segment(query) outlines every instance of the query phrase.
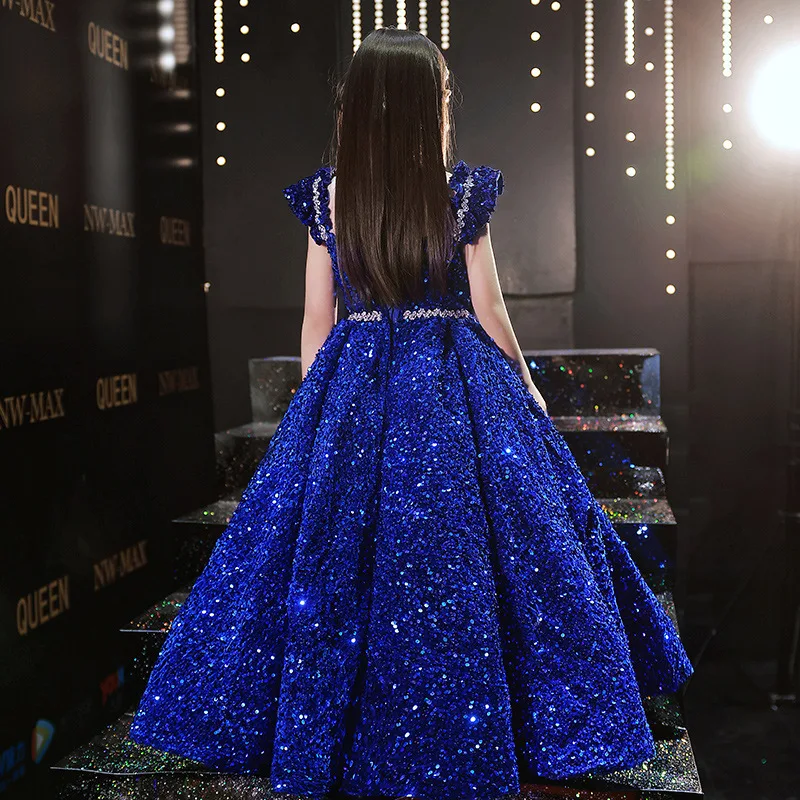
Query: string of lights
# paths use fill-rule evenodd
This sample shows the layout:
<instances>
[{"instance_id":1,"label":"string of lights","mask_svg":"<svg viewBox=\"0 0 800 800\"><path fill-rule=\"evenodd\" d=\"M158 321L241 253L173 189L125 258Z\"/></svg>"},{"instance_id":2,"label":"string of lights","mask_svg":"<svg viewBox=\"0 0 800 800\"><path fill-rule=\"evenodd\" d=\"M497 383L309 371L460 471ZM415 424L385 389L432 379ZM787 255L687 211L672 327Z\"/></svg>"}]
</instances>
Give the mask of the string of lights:
<instances>
[{"instance_id":1,"label":"string of lights","mask_svg":"<svg viewBox=\"0 0 800 800\"><path fill-rule=\"evenodd\" d=\"M407 29L407 19L406 0L397 0L397 25L398 29Z\"/></svg>"},{"instance_id":2,"label":"string of lights","mask_svg":"<svg viewBox=\"0 0 800 800\"><path fill-rule=\"evenodd\" d=\"M362 39L361 10L361 4L360 0L352 0L352 29L353 53L357 50L361 43Z\"/></svg>"},{"instance_id":3,"label":"string of lights","mask_svg":"<svg viewBox=\"0 0 800 800\"><path fill-rule=\"evenodd\" d=\"M625 63L632 66L635 62L635 0L625 0L625 7L624 11L625 23Z\"/></svg>"},{"instance_id":4,"label":"string of lights","mask_svg":"<svg viewBox=\"0 0 800 800\"><path fill-rule=\"evenodd\" d=\"M224 63L224 33L223 10L223 0L214 0L214 30L215 52L215 59L216 63Z\"/></svg>"},{"instance_id":5,"label":"string of lights","mask_svg":"<svg viewBox=\"0 0 800 800\"><path fill-rule=\"evenodd\" d=\"M585 0L584 9L584 51L585 73L585 85L588 87L593 87L595 78L594 40L594 0Z\"/></svg>"},{"instance_id":6,"label":"string of lights","mask_svg":"<svg viewBox=\"0 0 800 800\"><path fill-rule=\"evenodd\" d=\"M675 108L674 55L674 0L664 0L664 48L665 92L665 185L668 190L674 190L676 183L675 150Z\"/></svg>"},{"instance_id":7,"label":"string of lights","mask_svg":"<svg viewBox=\"0 0 800 800\"><path fill-rule=\"evenodd\" d=\"M732 0L723 0L722 5L722 72L724 78L732 77Z\"/></svg>"}]
</instances>

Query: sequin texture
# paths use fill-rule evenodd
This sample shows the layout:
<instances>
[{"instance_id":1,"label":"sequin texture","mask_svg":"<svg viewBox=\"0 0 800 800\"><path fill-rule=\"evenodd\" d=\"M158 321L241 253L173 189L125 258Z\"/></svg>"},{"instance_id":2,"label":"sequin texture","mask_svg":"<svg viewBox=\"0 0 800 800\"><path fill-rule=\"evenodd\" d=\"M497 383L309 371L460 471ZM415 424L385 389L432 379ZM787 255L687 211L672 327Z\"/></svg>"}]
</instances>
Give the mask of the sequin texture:
<instances>
[{"instance_id":1,"label":"sequin texture","mask_svg":"<svg viewBox=\"0 0 800 800\"><path fill-rule=\"evenodd\" d=\"M635 766L656 754L641 696L676 690L692 672L674 625L645 582L577 466L566 442L473 314L461 246L449 268L449 294L335 325L304 378L226 529L172 625L129 730L131 739L231 772L269 774L274 790L311 798L337 791L357 797L414 797L420 800L485 800L519 791L522 775L554 779ZM460 162L453 169L451 184L460 245L471 241L487 222L504 187L500 170ZM324 167L284 191L290 206L318 243L327 245L351 316L371 313L359 304L337 268L328 204L331 168Z\"/></svg>"}]
</instances>

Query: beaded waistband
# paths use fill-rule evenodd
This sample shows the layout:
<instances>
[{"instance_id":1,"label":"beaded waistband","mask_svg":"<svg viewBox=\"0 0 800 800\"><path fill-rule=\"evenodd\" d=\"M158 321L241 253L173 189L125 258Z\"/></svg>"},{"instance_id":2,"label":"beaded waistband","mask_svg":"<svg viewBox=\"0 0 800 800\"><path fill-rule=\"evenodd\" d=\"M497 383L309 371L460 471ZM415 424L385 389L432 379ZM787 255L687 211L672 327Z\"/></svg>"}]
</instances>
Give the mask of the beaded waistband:
<instances>
[{"instance_id":1,"label":"beaded waistband","mask_svg":"<svg viewBox=\"0 0 800 800\"><path fill-rule=\"evenodd\" d=\"M425 308L419 309L407 309L402 312L402 320L409 321L423 319L430 319L435 317L450 318L465 318L472 315L467 309ZM347 317L348 320L363 322L378 321L388 318L392 318L396 315L387 315L378 309L370 311L363 311L350 313Z\"/></svg>"}]
</instances>

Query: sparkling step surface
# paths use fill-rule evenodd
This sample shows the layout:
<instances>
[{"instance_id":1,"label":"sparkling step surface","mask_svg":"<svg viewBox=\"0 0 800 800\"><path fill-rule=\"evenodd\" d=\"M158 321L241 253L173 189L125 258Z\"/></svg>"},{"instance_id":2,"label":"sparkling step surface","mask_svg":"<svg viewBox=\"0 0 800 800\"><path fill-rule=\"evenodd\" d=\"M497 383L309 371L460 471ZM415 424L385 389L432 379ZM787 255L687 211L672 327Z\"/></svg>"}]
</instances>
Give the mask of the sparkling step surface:
<instances>
[{"instance_id":1,"label":"sparkling step surface","mask_svg":"<svg viewBox=\"0 0 800 800\"><path fill-rule=\"evenodd\" d=\"M131 696L140 696L170 628L189 592L189 587L172 593L136 617L120 629L122 633L137 634L138 643L134 651L134 655L128 674Z\"/></svg>"},{"instance_id":2,"label":"sparkling step surface","mask_svg":"<svg viewBox=\"0 0 800 800\"><path fill-rule=\"evenodd\" d=\"M173 520L173 528L177 538L177 555L173 570L173 577L177 585L191 584L197 577L205 566L219 535L224 531L240 501L240 494L237 493L177 518Z\"/></svg>"},{"instance_id":3,"label":"sparkling step surface","mask_svg":"<svg viewBox=\"0 0 800 800\"><path fill-rule=\"evenodd\" d=\"M552 421L564 438L584 474L601 469L624 469L634 466L664 469L668 462L668 433L664 422L657 417L611 415L590 417L566 416L553 416ZM246 486L259 464L277 427L278 422L253 422L215 434L215 442L218 480L224 494L239 490Z\"/></svg>"},{"instance_id":4,"label":"sparkling step surface","mask_svg":"<svg viewBox=\"0 0 800 800\"><path fill-rule=\"evenodd\" d=\"M141 775L125 777L95 776L79 777L60 770L62 777L57 800L243 800L305 800L288 794L272 792L268 778L217 774L169 775ZM518 795L509 796L507 800L663 800L675 796L648 792L574 789L566 786L548 786L525 785Z\"/></svg>"},{"instance_id":5,"label":"sparkling step surface","mask_svg":"<svg viewBox=\"0 0 800 800\"><path fill-rule=\"evenodd\" d=\"M131 709L89 741L53 765L52 769L62 774L58 798L133 798L146 797L229 798L240 797L290 800L289 796L270 794L269 778L219 773L198 762L133 742L127 735L134 713ZM658 792L664 800L690 794L699 796L701 791L690 742L685 730L680 728L668 738L656 738L656 757L635 769L609 773L602 776L586 776L579 781L571 781L557 787L528 787L517 797L528 800L562 797L586 798L595 796L612 800L643 796L630 791Z\"/></svg>"},{"instance_id":6,"label":"sparkling step surface","mask_svg":"<svg viewBox=\"0 0 800 800\"><path fill-rule=\"evenodd\" d=\"M660 353L652 348L545 350L525 350L524 354L533 378L545 397L551 414L558 416L582 415L587 416L601 416L624 413L660 416ZM254 421L278 422L299 385L301 376L300 358L295 357L254 358L249 361L252 415Z\"/></svg>"},{"instance_id":7,"label":"sparkling step surface","mask_svg":"<svg viewBox=\"0 0 800 800\"><path fill-rule=\"evenodd\" d=\"M259 464L277 427L278 422L252 422L241 426L224 431L215 434L215 443L217 474L222 494L228 494L244 488Z\"/></svg>"},{"instance_id":8,"label":"sparkling step surface","mask_svg":"<svg viewBox=\"0 0 800 800\"><path fill-rule=\"evenodd\" d=\"M583 473L601 469L618 469L633 466L655 467L663 469L668 465L669 449L669 438L665 423L658 417L622 417L618 416L586 417L565 416L552 418L553 423L563 436Z\"/></svg>"},{"instance_id":9,"label":"sparkling step surface","mask_svg":"<svg viewBox=\"0 0 800 800\"><path fill-rule=\"evenodd\" d=\"M660 354L654 349L605 349L557 351L544 350L524 352L534 379L547 400L549 413L567 441L582 469L633 465L665 467L668 459L668 433L660 417ZM300 383L300 360L291 356L249 360L253 422L216 434L217 463L220 480L225 492L243 488L263 456L272 435Z\"/></svg>"},{"instance_id":10,"label":"sparkling step surface","mask_svg":"<svg viewBox=\"0 0 800 800\"><path fill-rule=\"evenodd\" d=\"M555 416L605 416L617 414L628 414L660 416L660 353L653 348L623 348L614 349L525 350L524 354L533 379L547 401L549 412Z\"/></svg>"},{"instance_id":11,"label":"sparkling step surface","mask_svg":"<svg viewBox=\"0 0 800 800\"><path fill-rule=\"evenodd\" d=\"M597 468L588 470L583 474L594 497L615 498L662 498L666 496L666 490L664 476L662 470L656 467L639 466L631 464L614 468Z\"/></svg>"},{"instance_id":12,"label":"sparkling step surface","mask_svg":"<svg viewBox=\"0 0 800 800\"><path fill-rule=\"evenodd\" d=\"M656 592L674 588L676 571L678 538L677 525L673 512L666 498L597 498L648 584Z\"/></svg>"},{"instance_id":13,"label":"sparkling step surface","mask_svg":"<svg viewBox=\"0 0 800 800\"><path fill-rule=\"evenodd\" d=\"M677 553L677 526L671 507L665 497L638 496L603 498L597 497L648 583L655 590L674 587ZM178 538L178 555L173 574L178 585L191 584L201 572L208 560L218 537L225 529L239 501L238 497L221 500L173 520ZM657 486L656 477L652 471L639 472L639 477L649 476L649 480L638 484L642 494ZM607 489L616 479L612 477L597 478Z\"/></svg>"},{"instance_id":14,"label":"sparkling step surface","mask_svg":"<svg viewBox=\"0 0 800 800\"><path fill-rule=\"evenodd\" d=\"M248 360L252 417L254 422L279 422L285 412L301 381L301 362L299 357L282 357L256 358Z\"/></svg>"}]
</instances>

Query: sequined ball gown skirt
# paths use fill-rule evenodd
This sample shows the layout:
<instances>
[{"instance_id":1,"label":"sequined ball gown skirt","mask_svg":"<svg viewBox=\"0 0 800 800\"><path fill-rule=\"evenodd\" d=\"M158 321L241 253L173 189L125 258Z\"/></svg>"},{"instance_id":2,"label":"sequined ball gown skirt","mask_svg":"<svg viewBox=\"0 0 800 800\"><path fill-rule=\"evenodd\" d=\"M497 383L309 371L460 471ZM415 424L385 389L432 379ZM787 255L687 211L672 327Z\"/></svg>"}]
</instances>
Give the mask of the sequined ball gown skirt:
<instances>
[{"instance_id":1,"label":"sequined ball gown skirt","mask_svg":"<svg viewBox=\"0 0 800 800\"><path fill-rule=\"evenodd\" d=\"M413 797L423 800L486 800L519 790L521 776L561 779L584 772L636 766L655 752L641 696L678 689L692 671L676 632L589 489L565 441L472 315L401 320L342 320L336 325L304 379L234 515L172 626L129 732L133 740L192 758L223 771L268 774L275 790L296 796Z\"/></svg>"}]
</instances>

